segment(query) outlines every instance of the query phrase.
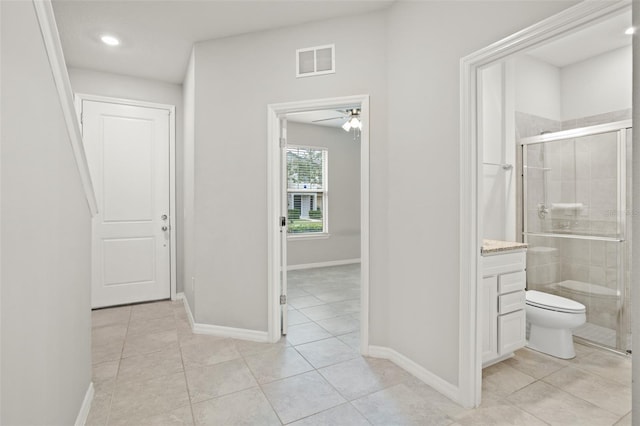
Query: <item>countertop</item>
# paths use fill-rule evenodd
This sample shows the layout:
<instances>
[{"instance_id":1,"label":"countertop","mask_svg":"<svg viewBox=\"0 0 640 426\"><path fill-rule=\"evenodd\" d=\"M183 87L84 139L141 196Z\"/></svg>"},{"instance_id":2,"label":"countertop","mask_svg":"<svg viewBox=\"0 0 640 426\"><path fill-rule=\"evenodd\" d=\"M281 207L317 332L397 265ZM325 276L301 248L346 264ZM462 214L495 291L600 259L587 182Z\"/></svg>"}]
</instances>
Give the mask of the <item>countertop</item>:
<instances>
[{"instance_id":1,"label":"countertop","mask_svg":"<svg viewBox=\"0 0 640 426\"><path fill-rule=\"evenodd\" d=\"M522 250L527 248L527 244L523 243L484 239L483 244L481 248L481 255L495 254L503 252L518 250Z\"/></svg>"}]
</instances>

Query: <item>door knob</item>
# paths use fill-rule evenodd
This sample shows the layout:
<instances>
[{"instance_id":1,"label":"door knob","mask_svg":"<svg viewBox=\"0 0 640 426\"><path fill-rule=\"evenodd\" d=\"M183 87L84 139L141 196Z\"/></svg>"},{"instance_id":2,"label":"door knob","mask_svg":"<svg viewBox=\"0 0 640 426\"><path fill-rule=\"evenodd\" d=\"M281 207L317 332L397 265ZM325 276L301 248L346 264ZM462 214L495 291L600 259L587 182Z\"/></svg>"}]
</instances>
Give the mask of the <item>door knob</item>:
<instances>
[{"instance_id":1,"label":"door knob","mask_svg":"<svg viewBox=\"0 0 640 426\"><path fill-rule=\"evenodd\" d=\"M165 214L164 213L161 217L161 220L167 220L168 218L169 217Z\"/></svg>"},{"instance_id":2,"label":"door knob","mask_svg":"<svg viewBox=\"0 0 640 426\"><path fill-rule=\"evenodd\" d=\"M162 226L161 229L163 231L167 231L168 229L168 227L166 226Z\"/></svg>"}]
</instances>

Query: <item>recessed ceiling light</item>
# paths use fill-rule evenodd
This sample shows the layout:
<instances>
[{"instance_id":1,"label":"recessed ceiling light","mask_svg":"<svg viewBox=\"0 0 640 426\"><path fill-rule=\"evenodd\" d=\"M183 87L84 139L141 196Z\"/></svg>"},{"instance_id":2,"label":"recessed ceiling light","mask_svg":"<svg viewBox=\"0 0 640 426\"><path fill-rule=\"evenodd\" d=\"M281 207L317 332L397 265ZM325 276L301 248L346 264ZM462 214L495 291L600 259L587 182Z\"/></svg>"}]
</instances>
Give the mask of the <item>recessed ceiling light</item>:
<instances>
[{"instance_id":1,"label":"recessed ceiling light","mask_svg":"<svg viewBox=\"0 0 640 426\"><path fill-rule=\"evenodd\" d=\"M117 38L113 36L109 35L104 35L102 36L101 37L101 41L106 44L110 46L116 46L120 44L120 40Z\"/></svg>"},{"instance_id":2,"label":"recessed ceiling light","mask_svg":"<svg viewBox=\"0 0 640 426\"><path fill-rule=\"evenodd\" d=\"M635 28L633 27L629 27L625 32L626 35L633 35L635 32Z\"/></svg>"}]
</instances>

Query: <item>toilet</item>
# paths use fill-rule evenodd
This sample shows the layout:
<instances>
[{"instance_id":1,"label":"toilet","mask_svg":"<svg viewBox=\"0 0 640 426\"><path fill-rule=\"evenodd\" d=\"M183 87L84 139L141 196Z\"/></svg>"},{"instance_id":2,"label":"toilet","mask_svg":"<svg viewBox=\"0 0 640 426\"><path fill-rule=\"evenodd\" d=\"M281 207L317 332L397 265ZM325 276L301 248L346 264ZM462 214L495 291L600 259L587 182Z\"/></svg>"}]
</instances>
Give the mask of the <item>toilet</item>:
<instances>
[{"instance_id":1,"label":"toilet","mask_svg":"<svg viewBox=\"0 0 640 426\"><path fill-rule=\"evenodd\" d=\"M537 351L559 358L568 359L575 357L572 330L578 327L586 322L586 307L580 303L570 299L530 289L526 294L525 314L529 337L526 346Z\"/></svg>"}]
</instances>

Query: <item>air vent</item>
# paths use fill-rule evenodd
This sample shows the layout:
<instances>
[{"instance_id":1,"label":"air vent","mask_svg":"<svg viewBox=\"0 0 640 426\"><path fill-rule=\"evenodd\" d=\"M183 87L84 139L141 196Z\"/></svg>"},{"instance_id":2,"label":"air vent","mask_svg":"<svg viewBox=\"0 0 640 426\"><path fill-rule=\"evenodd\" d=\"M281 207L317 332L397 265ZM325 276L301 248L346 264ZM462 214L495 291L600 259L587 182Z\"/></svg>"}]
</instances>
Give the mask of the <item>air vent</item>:
<instances>
[{"instance_id":1,"label":"air vent","mask_svg":"<svg viewBox=\"0 0 640 426\"><path fill-rule=\"evenodd\" d=\"M300 49L296 50L296 77L304 77L321 75L335 73L335 45L324 45L315 47Z\"/></svg>"}]
</instances>

